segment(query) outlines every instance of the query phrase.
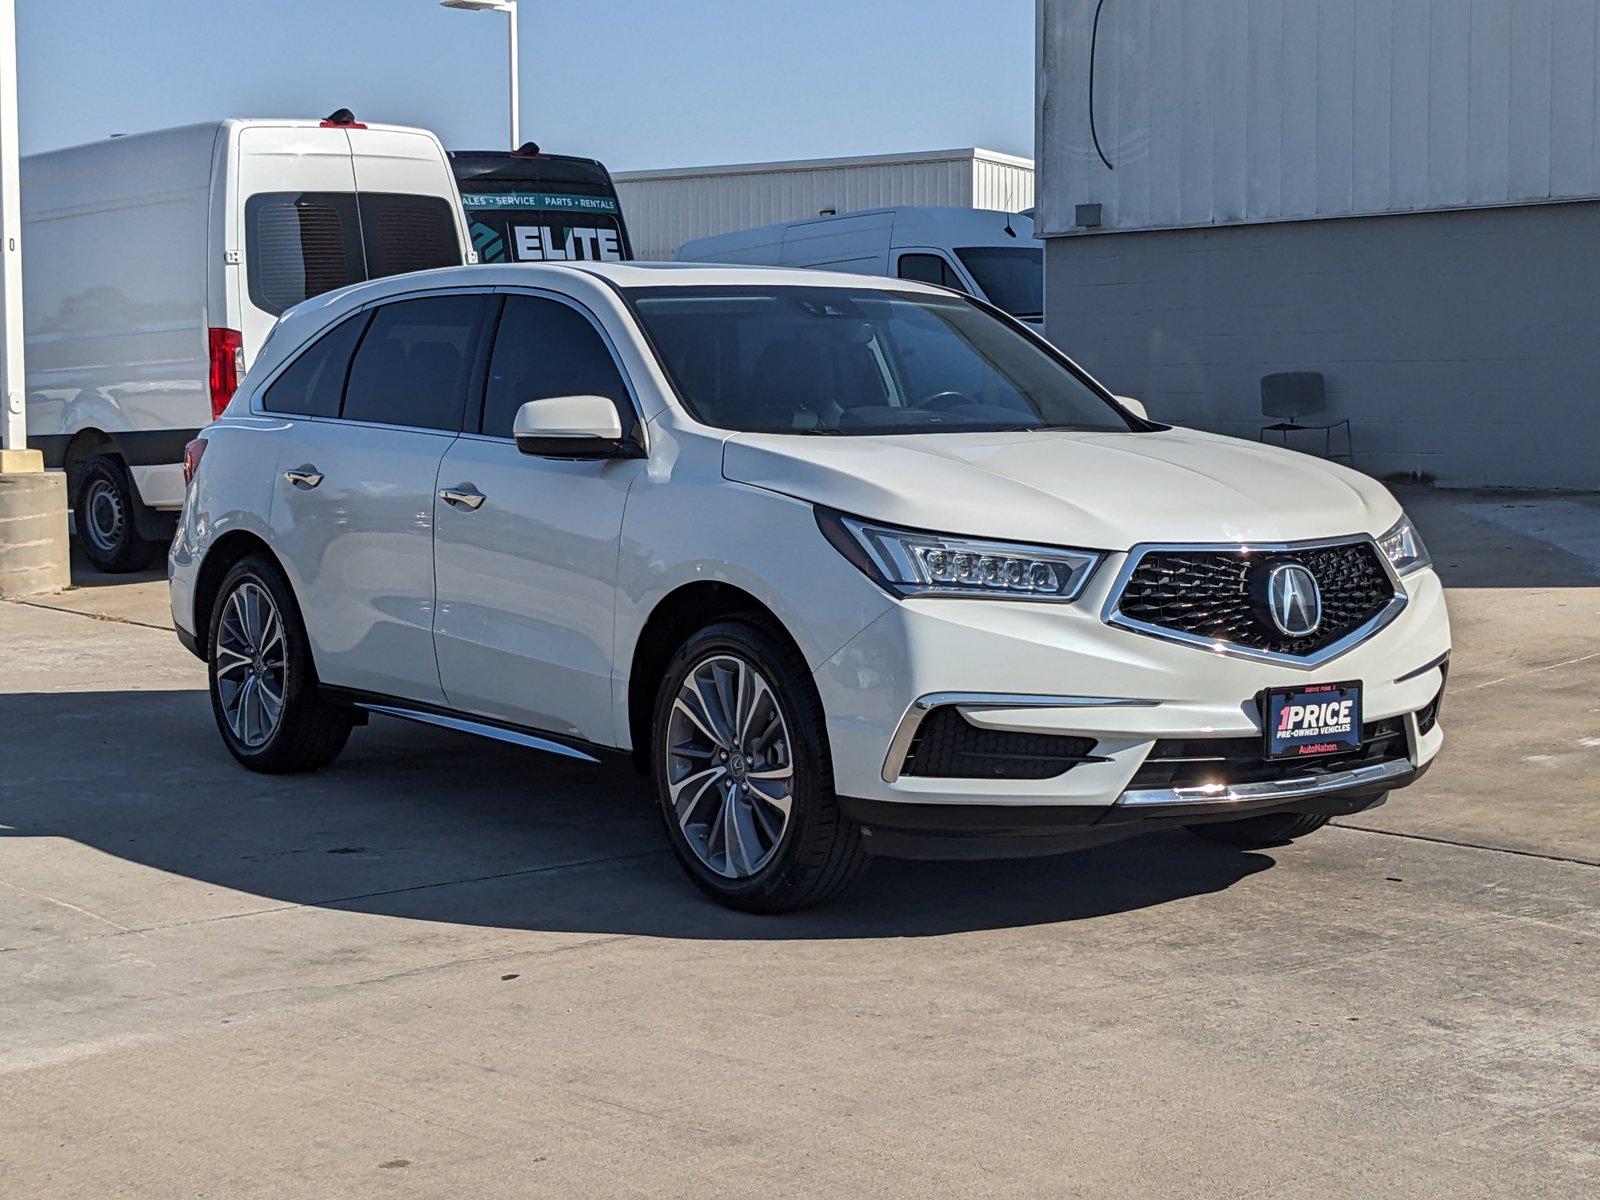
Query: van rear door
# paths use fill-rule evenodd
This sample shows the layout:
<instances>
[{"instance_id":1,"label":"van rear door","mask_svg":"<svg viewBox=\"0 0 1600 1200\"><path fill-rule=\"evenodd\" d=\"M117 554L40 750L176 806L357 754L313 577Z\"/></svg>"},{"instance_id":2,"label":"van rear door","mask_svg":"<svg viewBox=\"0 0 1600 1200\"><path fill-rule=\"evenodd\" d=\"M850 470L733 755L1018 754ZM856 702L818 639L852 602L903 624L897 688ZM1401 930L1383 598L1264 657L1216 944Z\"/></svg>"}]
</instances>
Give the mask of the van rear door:
<instances>
[{"instance_id":1,"label":"van rear door","mask_svg":"<svg viewBox=\"0 0 1600 1200\"><path fill-rule=\"evenodd\" d=\"M237 319L249 363L282 312L306 298L368 279L464 262L464 223L442 147L428 134L413 131L287 126L249 126L240 131L238 143L238 199L245 268Z\"/></svg>"},{"instance_id":2,"label":"van rear door","mask_svg":"<svg viewBox=\"0 0 1600 1200\"><path fill-rule=\"evenodd\" d=\"M428 133L407 130L348 128L347 132L360 206L368 279L464 263L466 259L465 224L453 175L441 144Z\"/></svg>"},{"instance_id":3,"label":"van rear door","mask_svg":"<svg viewBox=\"0 0 1600 1200\"><path fill-rule=\"evenodd\" d=\"M239 130L237 146L237 191L245 268L235 327L241 330L247 362L252 361L280 313L307 297L365 278L358 215L355 204L356 178L344 129L297 126L249 126Z\"/></svg>"}]
</instances>

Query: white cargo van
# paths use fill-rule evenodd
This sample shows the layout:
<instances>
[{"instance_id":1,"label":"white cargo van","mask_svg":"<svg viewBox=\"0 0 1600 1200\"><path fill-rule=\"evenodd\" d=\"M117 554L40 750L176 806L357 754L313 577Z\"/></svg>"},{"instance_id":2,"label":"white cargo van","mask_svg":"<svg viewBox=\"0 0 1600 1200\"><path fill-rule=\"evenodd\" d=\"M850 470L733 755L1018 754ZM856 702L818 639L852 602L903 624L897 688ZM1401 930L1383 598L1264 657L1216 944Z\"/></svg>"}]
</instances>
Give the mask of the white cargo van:
<instances>
[{"instance_id":1,"label":"white cargo van","mask_svg":"<svg viewBox=\"0 0 1600 1200\"><path fill-rule=\"evenodd\" d=\"M677 252L678 261L741 263L816 268L909 279L951 287L985 300L1036 327L1043 321L1043 243L1033 237L1033 222L1028 215L959 207L903 206L883 208L778 224L686 242Z\"/></svg>"},{"instance_id":2,"label":"white cargo van","mask_svg":"<svg viewBox=\"0 0 1600 1200\"><path fill-rule=\"evenodd\" d=\"M227 120L120 137L25 158L21 164L29 443L43 452L47 466L67 471L77 533L90 563L104 571L139 570L158 553L183 501L183 446L221 411L282 311L306 298L356 281L469 261L461 203L444 149L433 134L420 129L360 124L344 109L325 120Z\"/></svg>"}]
</instances>

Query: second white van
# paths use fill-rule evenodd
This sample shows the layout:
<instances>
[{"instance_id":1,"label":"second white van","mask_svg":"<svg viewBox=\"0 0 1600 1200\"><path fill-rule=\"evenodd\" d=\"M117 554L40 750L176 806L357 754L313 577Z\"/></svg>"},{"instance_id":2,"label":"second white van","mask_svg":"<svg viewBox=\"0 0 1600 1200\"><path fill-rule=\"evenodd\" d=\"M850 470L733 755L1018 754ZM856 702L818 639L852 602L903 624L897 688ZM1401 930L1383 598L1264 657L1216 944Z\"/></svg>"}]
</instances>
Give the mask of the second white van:
<instances>
[{"instance_id":1,"label":"second white van","mask_svg":"<svg viewBox=\"0 0 1600 1200\"><path fill-rule=\"evenodd\" d=\"M150 564L168 538L183 500L183 447L222 410L283 311L311 296L362 280L471 261L460 200L444 149L433 134L422 129L362 124L344 109L325 120L225 120L120 137L28 157L22 162L28 438L50 467L67 471L76 530L88 561L101 571L133 571Z\"/></svg>"},{"instance_id":2,"label":"second white van","mask_svg":"<svg viewBox=\"0 0 1600 1200\"><path fill-rule=\"evenodd\" d=\"M1026 215L990 210L936 206L899 206L794 221L689 241L678 249L677 260L811 268L902 278L949 287L983 299L1022 320L1043 326L1043 243L1033 237L1033 220Z\"/></svg>"}]
</instances>

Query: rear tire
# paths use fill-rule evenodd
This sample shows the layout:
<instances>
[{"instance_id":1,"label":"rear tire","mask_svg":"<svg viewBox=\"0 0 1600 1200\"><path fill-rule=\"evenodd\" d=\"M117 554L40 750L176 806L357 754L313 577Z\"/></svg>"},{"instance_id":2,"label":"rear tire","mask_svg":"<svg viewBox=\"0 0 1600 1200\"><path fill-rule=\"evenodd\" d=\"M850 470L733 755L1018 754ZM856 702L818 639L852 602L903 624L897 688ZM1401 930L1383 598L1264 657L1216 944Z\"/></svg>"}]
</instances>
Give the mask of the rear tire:
<instances>
[{"instance_id":1,"label":"rear tire","mask_svg":"<svg viewBox=\"0 0 1600 1200\"><path fill-rule=\"evenodd\" d=\"M771 623L751 618L722 620L692 635L671 660L658 690L652 725L651 764L665 833L686 873L708 895L730 908L753 913L779 913L820 904L837 896L857 878L867 863L859 828L843 814L833 790L831 761L821 703L801 656Z\"/></svg>"},{"instance_id":2,"label":"rear tire","mask_svg":"<svg viewBox=\"0 0 1600 1200\"><path fill-rule=\"evenodd\" d=\"M157 543L146 540L139 535L139 519L144 506L121 458L106 454L89 459L81 469L73 499L75 527L86 558L97 571L113 574L140 571L150 566L160 549Z\"/></svg>"},{"instance_id":3,"label":"rear tire","mask_svg":"<svg viewBox=\"0 0 1600 1200\"><path fill-rule=\"evenodd\" d=\"M1188 826L1191 832L1204 839L1244 849L1258 849L1285 844L1316 831L1328 823L1330 817L1326 815L1291 813L1277 813L1220 822L1205 823Z\"/></svg>"},{"instance_id":4,"label":"rear tire","mask_svg":"<svg viewBox=\"0 0 1600 1200\"><path fill-rule=\"evenodd\" d=\"M222 581L211 609L207 662L213 712L226 747L243 766L261 773L292 773L319 769L333 762L346 744L355 720L349 709L327 703L320 694L307 636L290 588L279 567L265 555L251 554L234 565Z\"/></svg>"}]
</instances>

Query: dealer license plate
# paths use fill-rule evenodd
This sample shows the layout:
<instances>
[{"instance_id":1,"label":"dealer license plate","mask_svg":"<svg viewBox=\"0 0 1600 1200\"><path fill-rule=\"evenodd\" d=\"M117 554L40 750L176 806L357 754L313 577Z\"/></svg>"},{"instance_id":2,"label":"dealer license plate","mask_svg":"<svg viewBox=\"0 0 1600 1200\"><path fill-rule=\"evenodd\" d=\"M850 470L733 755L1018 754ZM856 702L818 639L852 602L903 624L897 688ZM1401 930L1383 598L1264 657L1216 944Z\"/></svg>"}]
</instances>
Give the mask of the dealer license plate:
<instances>
[{"instance_id":1,"label":"dealer license plate","mask_svg":"<svg viewBox=\"0 0 1600 1200\"><path fill-rule=\"evenodd\" d=\"M1269 760L1301 759L1346 752L1360 748L1361 740L1361 683L1344 683L1311 685L1306 687L1269 689L1262 694L1264 756Z\"/></svg>"}]
</instances>

